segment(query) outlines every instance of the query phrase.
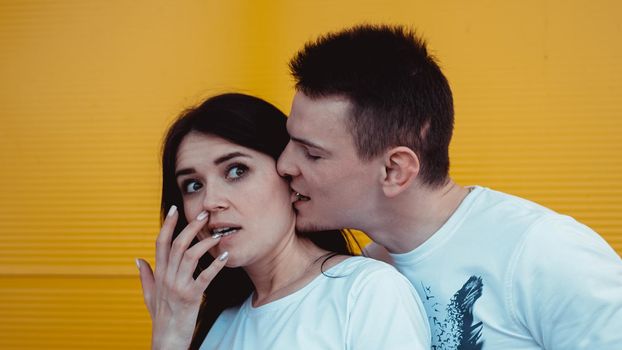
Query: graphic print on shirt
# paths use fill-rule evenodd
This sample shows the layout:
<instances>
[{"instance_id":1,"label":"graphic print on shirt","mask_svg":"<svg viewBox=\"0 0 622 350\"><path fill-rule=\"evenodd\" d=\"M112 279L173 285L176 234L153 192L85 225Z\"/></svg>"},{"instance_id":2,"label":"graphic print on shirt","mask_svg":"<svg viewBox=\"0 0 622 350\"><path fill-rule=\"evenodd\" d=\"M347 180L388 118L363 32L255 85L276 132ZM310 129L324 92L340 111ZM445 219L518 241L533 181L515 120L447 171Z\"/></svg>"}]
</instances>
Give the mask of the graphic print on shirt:
<instances>
[{"instance_id":1,"label":"graphic print on shirt","mask_svg":"<svg viewBox=\"0 0 622 350\"><path fill-rule=\"evenodd\" d=\"M481 350L484 344L484 340L480 340L482 333L482 323L481 321L474 324L473 309L476 301L482 296L483 284L481 277L471 276L463 286L455 293L443 311L442 306L436 299L430 286L421 285L425 294L425 299L423 301L428 311L428 317L432 334L432 350ZM441 316L444 310L445 315Z\"/></svg>"}]
</instances>

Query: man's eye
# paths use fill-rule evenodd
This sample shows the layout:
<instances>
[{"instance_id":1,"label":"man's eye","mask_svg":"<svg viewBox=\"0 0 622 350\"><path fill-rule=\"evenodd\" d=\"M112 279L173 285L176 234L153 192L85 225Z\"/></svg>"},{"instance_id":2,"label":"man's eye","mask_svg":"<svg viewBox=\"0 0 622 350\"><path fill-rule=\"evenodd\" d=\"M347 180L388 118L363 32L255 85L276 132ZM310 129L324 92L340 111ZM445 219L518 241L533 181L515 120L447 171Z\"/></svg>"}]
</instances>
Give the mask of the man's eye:
<instances>
[{"instance_id":1,"label":"man's eye","mask_svg":"<svg viewBox=\"0 0 622 350\"><path fill-rule=\"evenodd\" d=\"M236 164L228 168L226 176L227 179L236 180L240 178L247 172L248 168L248 167L245 166L240 164Z\"/></svg>"},{"instance_id":2,"label":"man's eye","mask_svg":"<svg viewBox=\"0 0 622 350\"><path fill-rule=\"evenodd\" d=\"M185 193L192 193L196 192L202 188L202 184L200 182L192 180L193 181L189 181L184 184L184 189Z\"/></svg>"},{"instance_id":3,"label":"man's eye","mask_svg":"<svg viewBox=\"0 0 622 350\"><path fill-rule=\"evenodd\" d=\"M304 153L306 158L312 160L317 160L321 158L320 156L317 156L313 154L306 150L305 151Z\"/></svg>"}]
</instances>

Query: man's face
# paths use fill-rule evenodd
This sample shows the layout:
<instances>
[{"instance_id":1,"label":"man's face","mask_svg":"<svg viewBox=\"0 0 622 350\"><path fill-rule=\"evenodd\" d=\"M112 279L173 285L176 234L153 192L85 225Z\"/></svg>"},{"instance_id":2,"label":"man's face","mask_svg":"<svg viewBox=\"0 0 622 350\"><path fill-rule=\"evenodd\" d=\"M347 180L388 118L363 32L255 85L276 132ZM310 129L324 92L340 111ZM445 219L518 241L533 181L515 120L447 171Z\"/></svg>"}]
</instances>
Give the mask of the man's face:
<instances>
[{"instance_id":1,"label":"man's face","mask_svg":"<svg viewBox=\"0 0 622 350\"><path fill-rule=\"evenodd\" d=\"M369 216L370 203L379 191L380 178L382 166L378 159L363 161L358 156L352 135L347 129L347 119L351 109L351 103L345 98L333 96L311 99L299 91L294 98L290 115L287 122L287 128L291 139L279 159L277 166L280 175L291 177L291 186L293 191L301 194L300 199L294 203L297 214L297 228L302 231L311 231L338 228L359 228L365 223L360 221Z\"/></svg>"}]
</instances>

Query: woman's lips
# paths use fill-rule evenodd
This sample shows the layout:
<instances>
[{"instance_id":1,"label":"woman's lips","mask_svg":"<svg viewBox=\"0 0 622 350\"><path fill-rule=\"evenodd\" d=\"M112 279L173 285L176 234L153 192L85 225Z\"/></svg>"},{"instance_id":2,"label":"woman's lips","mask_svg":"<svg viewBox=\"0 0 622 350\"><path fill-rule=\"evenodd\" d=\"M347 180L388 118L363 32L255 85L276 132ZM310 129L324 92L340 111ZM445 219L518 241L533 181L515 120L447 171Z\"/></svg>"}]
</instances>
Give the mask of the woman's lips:
<instances>
[{"instance_id":1,"label":"woman's lips","mask_svg":"<svg viewBox=\"0 0 622 350\"><path fill-rule=\"evenodd\" d=\"M225 228L221 228L212 231L212 238L219 238L229 236L238 232L241 228L242 227L223 227Z\"/></svg>"}]
</instances>

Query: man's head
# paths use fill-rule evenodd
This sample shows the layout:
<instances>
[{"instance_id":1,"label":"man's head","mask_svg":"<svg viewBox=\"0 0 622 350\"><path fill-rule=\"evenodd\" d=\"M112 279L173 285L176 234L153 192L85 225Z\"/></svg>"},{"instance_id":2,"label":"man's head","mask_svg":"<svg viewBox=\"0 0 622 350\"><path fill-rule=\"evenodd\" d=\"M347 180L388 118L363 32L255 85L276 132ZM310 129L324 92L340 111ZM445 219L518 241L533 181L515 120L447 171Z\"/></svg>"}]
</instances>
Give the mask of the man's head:
<instances>
[{"instance_id":1,"label":"man's head","mask_svg":"<svg viewBox=\"0 0 622 350\"><path fill-rule=\"evenodd\" d=\"M383 187L391 176L391 165L409 170L399 175L409 177L398 192L415 180L422 186L437 187L447 182L449 165L448 149L453 129L453 102L449 84L432 56L428 54L425 43L411 31L403 27L364 25L325 35L306 45L290 62L291 71L296 81L296 93L288 123L288 130L292 139L278 162L280 174L291 176L293 189L311 197L310 201L297 204L302 229L317 225L321 228L345 226L357 227L357 214L372 208L374 197L395 193ZM350 217L338 219L339 214Z\"/></svg>"}]
</instances>

